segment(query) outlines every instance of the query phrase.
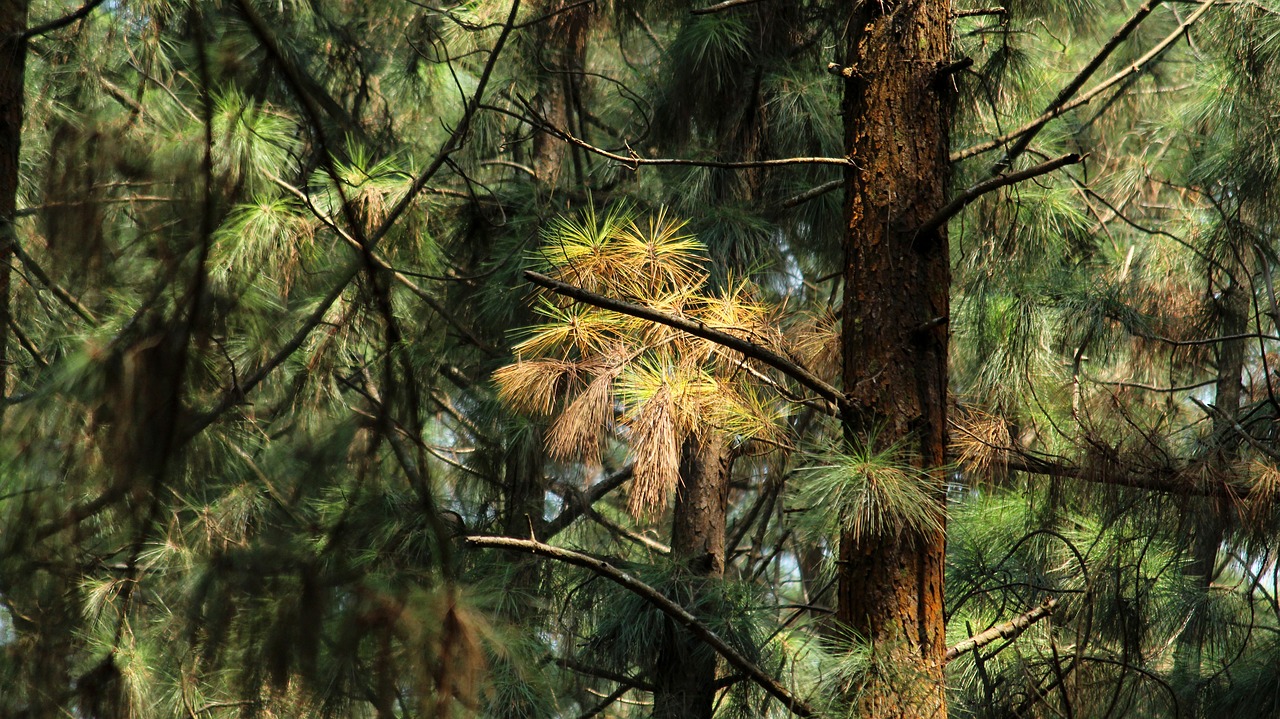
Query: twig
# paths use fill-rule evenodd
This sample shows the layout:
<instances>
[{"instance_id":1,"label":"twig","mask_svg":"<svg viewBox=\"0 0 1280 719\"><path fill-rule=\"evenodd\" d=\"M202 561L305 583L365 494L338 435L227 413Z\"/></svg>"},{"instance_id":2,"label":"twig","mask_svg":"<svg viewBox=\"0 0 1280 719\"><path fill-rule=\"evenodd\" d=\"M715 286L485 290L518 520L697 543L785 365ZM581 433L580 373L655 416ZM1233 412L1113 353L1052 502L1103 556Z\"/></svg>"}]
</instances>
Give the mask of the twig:
<instances>
[{"instance_id":1,"label":"twig","mask_svg":"<svg viewBox=\"0 0 1280 719\"><path fill-rule=\"evenodd\" d=\"M849 405L849 400L839 391L805 368L764 347L724 332L709 327L704 323L686 319L636 304L603 296L532 271L525 271L524 276L530 281L554 292L590 305L651 321L671 327L710 341L741 353L748 358L755 359L783 373L812 390L836 406L843 408Z\"/></svg>"},{"instance_id":2,"label":"twig","mask_svg":"<svg viewBox=\"0 0 1280 719\"><path fill-rule=\"evenodd\" d=\"M915 231L917 237L926 236L938 229L967 206L988 192L1054 171L1068 165L1079 163L1083 159L1079 154L1071 153L1029 168L1006 175L994 177L965 189Z\"/></svg>"},{"instance_id":3,"label":"twig","mask_svg":"<svg viewBox=\"0 0 1280 719\"><path fill-rule=\"evenodd\" d=\"M1096 97L1127 78L1144 70L1173 44L1212 7L1221 0L1203 0L1199 8L1159 43L1128 67L1099 84L1074 100L1063 104L1047 112L1018 128L997 138L978 144L951 154L950 161L955 162L992 150L1026 133L1036 131L1049 121L1091 101Z\"/></svg>"},{"instance_id":4,"label":"twig","mask_svg":"<svg viewBox=\"0 0 1280 719\"><path fill-rule=\"evenodd\" d=\"M841 178L817 186L786 199L781 204L782 208L790 209L828 193L839 188L844 184L845 180Z\"/></svg>"},{"instance_id":5,"label":"twig","mask_svg":"<svg viewBox=\"0 0 1280 719\"><path fill-rule=\"evenodd\" d=\"M466 544L474 547L497 548L534 554L588 569L620 585L636 594L688 629L692 634L716 651L732 666L746 675L795 714L802 717L813 716L813 710L794 696L776 680L728 644L696 617L651 586L620 570L603 560L580 553L535 541L503 537L471 536L466 538Z\"/></svg>"},{"instance_id":6,"label":"twig","mask_svg":"<svg viewBox=\"0 0 1280 719\"><path fill-rule=\"evenodd\" d=\"M760 2L763 0L723 0L723 1L710 6L690 10L690 14L697 15L709 14Z\"/></svg>"},{"instance_id":7,"label":"twig","mask_svg":"<svg viewBox=\"0 0 1280 719\"><path fill-rule=\"evenodd\" d=\"M946 651L944 657L944 663L948 663L965 653L979 649L1000 639L1013 639L1019 636L1035 623L1051 615L1056 605L1056 600L1051 598L1045 600L1041 605L1005 623L997 625L955 645Z\"/></svg>"}]
</instances>

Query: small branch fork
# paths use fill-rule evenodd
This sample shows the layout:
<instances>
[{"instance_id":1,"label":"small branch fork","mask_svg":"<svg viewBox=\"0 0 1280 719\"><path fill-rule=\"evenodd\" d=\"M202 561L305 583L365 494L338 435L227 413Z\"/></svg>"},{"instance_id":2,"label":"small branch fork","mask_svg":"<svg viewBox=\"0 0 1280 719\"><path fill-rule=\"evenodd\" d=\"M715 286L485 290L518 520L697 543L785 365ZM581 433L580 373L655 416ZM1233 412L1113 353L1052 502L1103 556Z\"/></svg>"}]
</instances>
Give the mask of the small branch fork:
<instances>
[{"instance_id":1,"label":"small branch fork","mask_svg":"<svg viewBox=\"0 0 1280 719\"><path fill-rule=\"evenodd\" d=\"M766 348L735 336L712 328L701 322L686 319L636 304L603 296L532 271L526 271L524 275L530 282L583 303L662 324L710 341L741 353L746 357L757 360L785 374L839 408L846 408L851 403L841 392L805 368Z\"/></svg>"},{"instance_id":2,"label":"small branch fork","mask_svg":"<svg viewBox=\"0 0 1280 719\"><path fill-rule=\"evenodd\" d=\"M944 663L948 663L967 652L974 651L990 644L1000 639L1013 639L1019 636L1035 623L1051 615L1056 606L1056 599L1047 599L1039 606L1019 616L1008 622L997 625L949 648L944 655Z\"/></svg>"},{"instance_id":3,"label":"small branch fork","mask_svg":"<svg viewBox=\"0 0 1280 719\"><path fill-rule=\"evenodd\" d=\"M639 596L688 629L690 633L711 647L731 665L776 698L794 714L801 717L811 717L815 714L807 704L794 696L776 680L732 647L693 615L651 586L620 570L603 560L588 555L535 541L505 537L472 536L465 538L468 546L483 548L496 548L533 554L587 569L620 585Z\"/></svg>"}]
</instances>

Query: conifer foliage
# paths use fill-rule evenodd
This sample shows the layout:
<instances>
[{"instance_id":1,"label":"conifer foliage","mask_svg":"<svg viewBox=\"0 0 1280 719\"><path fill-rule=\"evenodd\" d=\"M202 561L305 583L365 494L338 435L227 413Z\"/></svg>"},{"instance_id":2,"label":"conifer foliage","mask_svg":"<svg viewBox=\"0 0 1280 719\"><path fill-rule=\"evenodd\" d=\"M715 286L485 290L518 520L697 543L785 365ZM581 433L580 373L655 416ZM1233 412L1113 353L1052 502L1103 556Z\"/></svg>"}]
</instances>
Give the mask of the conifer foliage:
<instances>
[{"instance_id":1,"label":"conifer foliage","mask_svg":"<svg viewBox=\"0 0 1280 719\"><path fill-rule=\"evenodd\" d=\"M1280 511L1280 311L1275 288L1280 251L1280 5L1274 0L1014 1L991 7L932 0L310 0L10 0L0 3L0 716L31 717L878 717L1280 717Z\"/></svg>"}]
</instances>

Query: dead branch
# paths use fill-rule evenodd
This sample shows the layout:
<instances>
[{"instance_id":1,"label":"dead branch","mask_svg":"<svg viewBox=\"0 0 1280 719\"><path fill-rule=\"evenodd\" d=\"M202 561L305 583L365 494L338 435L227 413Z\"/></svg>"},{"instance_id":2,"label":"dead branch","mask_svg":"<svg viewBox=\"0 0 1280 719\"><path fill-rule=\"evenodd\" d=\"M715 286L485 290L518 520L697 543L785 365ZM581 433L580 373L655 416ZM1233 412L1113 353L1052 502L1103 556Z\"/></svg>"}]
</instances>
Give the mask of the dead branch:
<instances>
[{"instance_id":1,"label":"dead branch","mask_svg":"<svg viewBox=\"0 0 1280 719\"><path fill-rule=\"evenodd\" d=\"M1013 639L1019 636L1035 623L1051 615L1053 610L1056 606L1056 600L1051 598L1045 600L1041 605L1019 616L1008 622L997 625L955 645L947 650L944 656L944 663L948 663L965 653L979 649L1001 639Z\"/></svg>"},{"instance_id":2,"label":"dead branch","mask_svg":"<svg viewBox=\"0 0 1280 719\"><path fill-rule=\"evenodd\" d=\"M916 230L916 236L927 236L941 227L967 206L982 196L997 189L1045 174L1069 165L1081 162L1083 158L1074 152L1029 168L1006 175L997 176L972 186L963 191Z\"/></svg>"}]
</instances>

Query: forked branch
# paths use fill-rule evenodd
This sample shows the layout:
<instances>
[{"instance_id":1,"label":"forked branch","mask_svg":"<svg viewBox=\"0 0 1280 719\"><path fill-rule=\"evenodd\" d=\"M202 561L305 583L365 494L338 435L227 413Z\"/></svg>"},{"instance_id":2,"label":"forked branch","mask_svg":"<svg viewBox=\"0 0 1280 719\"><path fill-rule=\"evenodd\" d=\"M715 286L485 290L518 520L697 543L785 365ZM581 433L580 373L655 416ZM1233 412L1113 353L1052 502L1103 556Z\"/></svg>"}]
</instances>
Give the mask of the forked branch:
<instances>
[{"instance_id":1,"label":"forked branch","mask_svg":"<svg viewBox=\"0 0 1280 719\"><path fill-rule=\"evenodd\" d=\"M504 537L472 536L465 539L468 546L519 551L545 557L587 569L620 585L639 596L688 629L690 633L719 653L731 665L780 701L795 715L803 717L813 716L813 710L801 700L795 697L775 679L728 644L695 616L651 586L622 571L605 561L591 556L536 541Z\"/></svg>"}]
</instances>

